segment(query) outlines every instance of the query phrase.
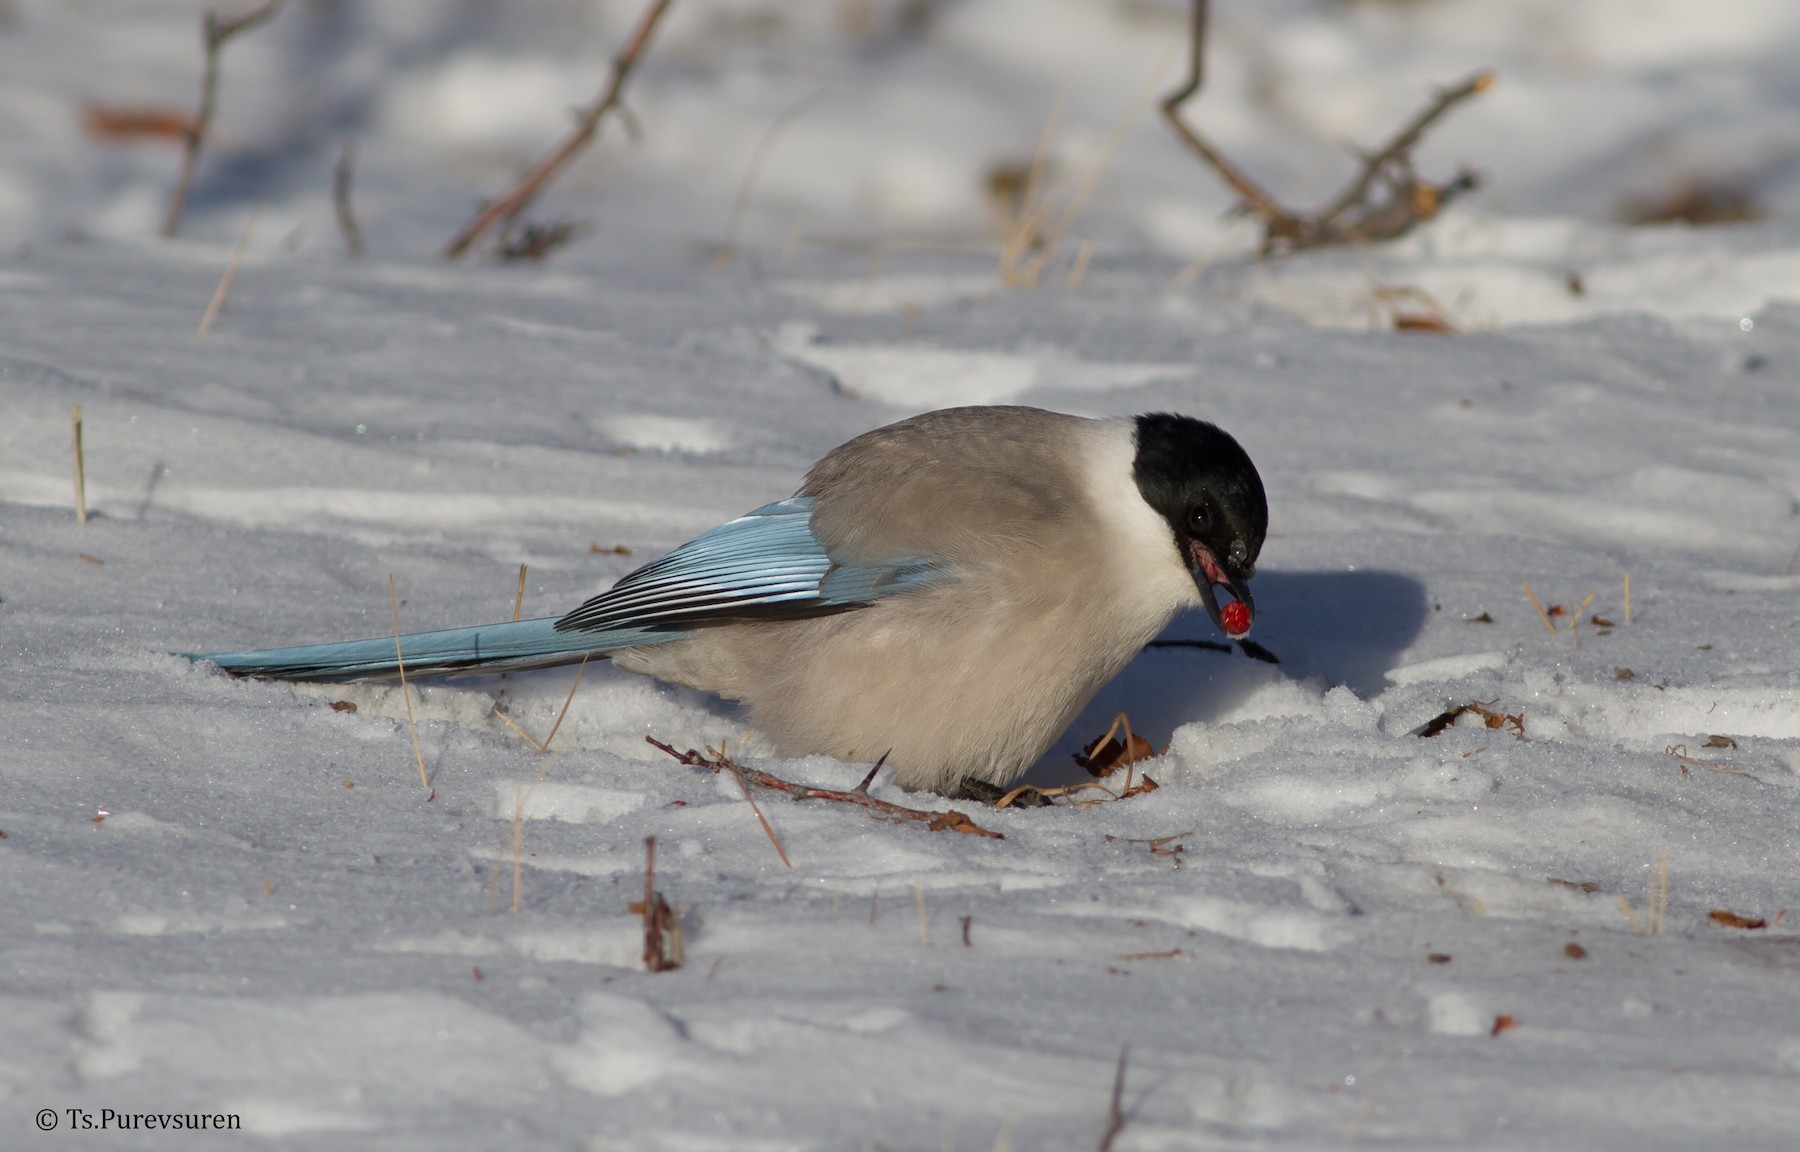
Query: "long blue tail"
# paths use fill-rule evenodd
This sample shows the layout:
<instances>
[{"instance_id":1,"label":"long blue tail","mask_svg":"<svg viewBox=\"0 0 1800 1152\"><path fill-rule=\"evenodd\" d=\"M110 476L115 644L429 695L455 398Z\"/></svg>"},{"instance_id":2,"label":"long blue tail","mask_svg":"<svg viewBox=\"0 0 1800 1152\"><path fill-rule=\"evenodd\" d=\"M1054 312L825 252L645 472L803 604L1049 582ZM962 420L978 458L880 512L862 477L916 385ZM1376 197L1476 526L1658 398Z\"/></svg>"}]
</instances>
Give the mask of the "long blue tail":
<instances>
[{"instance_id":1,"label":"long blue tail","mask_svg":"<svg viewBox=\"0 0 1800 1152\"><path fill-rule=\"evenodd\" d=\"M410 634L399 637L398 649L408 677L495 673L573 663L629 647L680 639L684 632L637 627L591 630L556 631L557 618L537 619ZM275 679L337 681L392 678L399 675L396 638L389 636L354 641L239 652L183 654L194 661L209 661L236 676Z\"/></svg>"}]
</instances>

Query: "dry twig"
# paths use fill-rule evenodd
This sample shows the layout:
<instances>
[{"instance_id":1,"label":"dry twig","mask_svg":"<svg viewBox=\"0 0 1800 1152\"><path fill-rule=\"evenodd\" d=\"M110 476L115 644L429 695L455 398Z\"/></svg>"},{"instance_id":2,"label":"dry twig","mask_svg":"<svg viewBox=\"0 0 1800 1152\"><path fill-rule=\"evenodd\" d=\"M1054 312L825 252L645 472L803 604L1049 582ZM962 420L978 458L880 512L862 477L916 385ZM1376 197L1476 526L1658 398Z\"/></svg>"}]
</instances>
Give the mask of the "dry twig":
<instances>
[{"instance_id":1,"label":"dry twig","mask_svg":"<svg viewBox=\"0 0 1800 1152\"><path fill-rule=\"evenodd\" d=\"M737 765L721 749L702 752L691 749L684 752L648 735L645 741L687 766L705 768L717 772L729 769L748 782L787 794L799 800L814 799L857 805L896 819L923 822L933 831L950 830L997 839L1004 839L1004 835L979 827L965 814L956 810L938 812L909 808L872 797L867 791L868 779L856 789L848 791L818 788L787 781L757 769Z\"/></svg>"},{"instance_id":2,"label":"dry twig","mask_svg":"<svg viewBox=\"0 0 1800 1152\"><path fill-rule=\"evenodd\" d=\"M264 4L239 16L226 19L209 10L203 17L202 38L205 56L200 105L184 134L185 149L179 176L160 232L166 239L175 236L179 228L205 139L215 110L220 56L223 45L232 37L271 19L284 0L267 0Z\"/></svg>"},{"instance_id":3,"label":"dry twig","mask_svg":"<svg viewBox=\"0 0 1800 1152\"><path fill-rule=\"evenodd\" d=\"M1265 255L1340 244L1362 244L1397 238L1436 215L1454 198L1479 186L1479 176L1466 168L1441 185L1418 178L1411 155L1429 128L1452 107L1491 86L1494 74L1485 70L1452 87L1438 91L1431 102L1377 151L1360 155L1361 169L1338 196L1312 213L1301 213L1285 207L1181 118L1180 108L1199 91L1203 81L1209 0L1191 0L1190 69L1185 85L1165 97L1161 110L1175 132L1237 194L1243 211L1263 222L1264 235L1261 249Z\"/></svg>"},{"instance_id":4,"label":"dry twig","mask_svg":"<svg viewBox=\"0 0 1800 1152\"><path fill-rule=\"evenodd\" d=\"M497 224L516 221L549 181L568 163L592 142L606 113L616 110L627 116L620 102L624 87L647 46L654 30L673 0L650 0L629 42L615 59L605 88L595 102L583 111L569 133L504 195L486 205L448 244L443 254L446 259L457 259L478 239Z\"/></svg>"},{"instance_id":5,"label":"dry twig","mask_svg":"<svg viewBox=\"0 0 1800 1152\"><path fill-rule=\"evenodd\" d=\"M1130 1047L1128 1043L1122 1047L1116 1068L1106 1125L1098 1145L1098 1152L1110 1152L1116 1139L1125 1126L1126 1119L1121 1106Z\"/></svg>"},{"instance_id":6,"label":"dry twig","mask_svg":"<svg viewBox=\"0 0 1800 1152\"><path fill-rule=\"evenodd\" d=\"M644 923L644 941L643 959L646 970L653 972L665 971L680 967L682 962L682 936L679 915L654 888L654 836L645 839L646 858L645 896L643 900L629 905L629 911L642 916Z\"/></svg>"},{"instance_id":7,"label":"dry twig","mask_svg":"<svg viewBox=\"0 0 1800 1152\"><path fill-rule=\"evenodd\" d=\"M83 438L83 411L80 403L72 406L73 477L77 519L78 523L85 525L88 519L87 504L85 494L85 472Z\"/></svg>"},{"instance_id":8,"label":"dry twig","mask_svg":"<svg viewBox=\"0 0 1800 1152\"><path fill-rule=\"evenodd\" d=\"M333 196L335 216L350 256L360 256L364 250L363 238L352 208L351 199L351 184L355 153L355 140L346 141L334 171Z\"/></svg>"}]
</instances>

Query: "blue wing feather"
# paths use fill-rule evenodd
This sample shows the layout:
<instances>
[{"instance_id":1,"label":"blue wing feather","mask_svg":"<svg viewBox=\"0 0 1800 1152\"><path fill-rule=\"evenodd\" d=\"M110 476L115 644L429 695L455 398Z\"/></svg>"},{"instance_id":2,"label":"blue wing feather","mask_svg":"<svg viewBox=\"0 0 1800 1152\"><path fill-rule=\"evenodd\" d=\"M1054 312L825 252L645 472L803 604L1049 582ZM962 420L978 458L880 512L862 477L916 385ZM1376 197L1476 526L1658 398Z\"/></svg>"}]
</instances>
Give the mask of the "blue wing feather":
<instances>
[{"instance_id":1,"label":"blue wing feather","mask_svg":"<svg viewBox=\"0 0 1800 1152\"><path fill-rule=\"evenodd\" d=\"M568 663L626 648L681 639L693 626L765 616L818 614L846 610L923 585L943 573L941 564L914 558L879 564L836 563L810 531L812 498L797 498L770 504L701 535L658 560L627 575L612 588L559 619L550 618L412 634L399 638L408 675L446 675L500 672ZM188 654L191 659L212 661L236 675L288 679L341 680L393 677L399 671L394 637L246 652Z\"/></svg>"},{"instance_id":2,"label":"blue wing feather","mask_svg":"<svg viewBox=\"0 0 1800 1152\"><path fill-rule=\"evenodd\" d=\"M879 565L841 565L832 558L810 530L813 498L800 497L769 504L699 536L669 554L621 579L614 587L568 614L556 625L560 631L583 631L629 624L675 627L771 614L837 611L919 585L942 571L935 563L918 559Z\"/></svg>"}]
</instances>

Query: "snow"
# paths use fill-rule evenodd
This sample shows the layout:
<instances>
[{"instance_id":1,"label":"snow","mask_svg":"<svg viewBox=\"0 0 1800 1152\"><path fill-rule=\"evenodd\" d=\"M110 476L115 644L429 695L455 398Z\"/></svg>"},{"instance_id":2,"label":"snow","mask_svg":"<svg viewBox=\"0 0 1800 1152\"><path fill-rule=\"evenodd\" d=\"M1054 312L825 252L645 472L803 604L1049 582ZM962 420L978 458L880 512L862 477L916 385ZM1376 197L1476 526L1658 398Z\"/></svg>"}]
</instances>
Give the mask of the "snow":
<instances>
[{"instance_id":1,"label":"snow","mask_svg":"<svg viewBox=\"0 0 1800 1152\"><path fill-rule=\"evenodd\" d=\"M955 6L676 4L631 90L641 143L610 129L542 205L592 228L544 267L435 259L467 212L555 138L637 16L635 5L295 4L227 50L219 125L180 241L153 240L176 162L166 143L103 144L81 135L85 102L187 106L198 82L196 4L5 4L0 238L0 1147L489 1149L1095 1148L1123 1046L1130 1045L1117 1148L1787 1148L1798 1124L1800 862L1800 177L1792 125L1800 18L1778 0L1218 4L1209 88L1190 110L1248 169L1305 202L1350 171L1338 140L1377 141L1435 85L1493 66L1500 82L1431 132L1421 169L1483 168L1489 188L1398 244L1259 263L1222 190L1136 102L1175 83L1184 4L972 0ZM1122 712L1158 749L1155 792L1090 807L966 812L1004 841L890 823L852 807L756 797L794 866L784 867L735 780L678 764L644 742L719 746L777 776L850 789L866 766L770 759L726 703L590 666L545 757L495 714L542 740L565 705L573 670L410 686L431 793L420 786L400 688L239 683L168 653L383 635L390 574L409 630L507 618L526 564L525 616L557 613L697 532L792 491L809 463L850 436L918 410L980 400L1109 415L1173 408L1220 422L1256 459L1272 499L1254 637L1280 664L1193 646L1151 648L1098 697L1031 777L1044 785L1085 779L1069 756ZM1055 167L1097 181L1035 290L1001 288L987 168L1028 160L1058 100ZM1620 227L1617 203L1711 174L1751 187L1770 218L1729 228ZM644 838L686 938L681 969L643 971ZM71 1132L72 1110L237 1115L240 1133ZM330 209L330 168L352 134L367 258L344 257ZM822 90L773 143L728 268L716 266L743 173L772 121ZM72 516L68 416L84 406L89 524ZM212 332L194 331L253 214L258 224ZM1522 716L1522 734L1468 712L1432 738L1413 734L1451 706ZM1396 311L1441 313L1458 334L1392 331ZM947 809L876 776L879 799ZM1167 638L1220 640L1197 614ZM1768 919L1760 930L1722 926L1712 910Z\"/></svg>"}]
</instances>

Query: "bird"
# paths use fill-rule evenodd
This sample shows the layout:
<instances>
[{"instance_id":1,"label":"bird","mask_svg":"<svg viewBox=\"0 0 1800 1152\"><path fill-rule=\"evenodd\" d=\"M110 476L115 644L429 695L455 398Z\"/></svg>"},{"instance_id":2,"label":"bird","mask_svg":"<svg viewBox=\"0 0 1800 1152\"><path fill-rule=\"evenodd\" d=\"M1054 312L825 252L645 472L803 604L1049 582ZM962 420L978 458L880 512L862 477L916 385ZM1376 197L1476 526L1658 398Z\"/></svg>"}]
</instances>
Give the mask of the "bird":
<instances>
[{"instance_id":1,"label":"bird","mask_svg":"<svg viewBox=\"0 0 1800 1152\"><path fill-rule=\"evenodd\" d=\"M1041 758L1091 698L1182 611L1200 606L1233 641L1248 635L1255 611L1249 585L1266 535L1269 511L1261 477L1239 442L1215 424L1170 412L1095 419L1012 405L959 407L928 412L860 434L818 460L793 497L767 504L696 537L561 616L354 641L243 652L184 653L241 678L336 681L410 677L486 674L608 658L619 668L736 701L781 757L823 754L850 763L887 764L902 789L991 802Z\"/></svg>"}]
</instances>

